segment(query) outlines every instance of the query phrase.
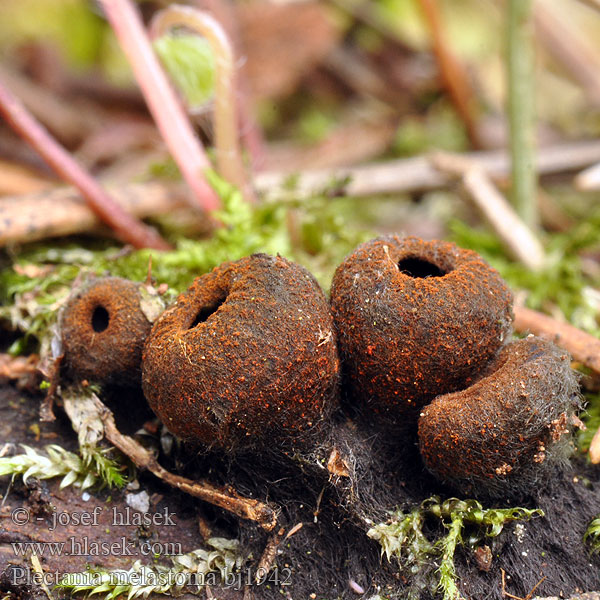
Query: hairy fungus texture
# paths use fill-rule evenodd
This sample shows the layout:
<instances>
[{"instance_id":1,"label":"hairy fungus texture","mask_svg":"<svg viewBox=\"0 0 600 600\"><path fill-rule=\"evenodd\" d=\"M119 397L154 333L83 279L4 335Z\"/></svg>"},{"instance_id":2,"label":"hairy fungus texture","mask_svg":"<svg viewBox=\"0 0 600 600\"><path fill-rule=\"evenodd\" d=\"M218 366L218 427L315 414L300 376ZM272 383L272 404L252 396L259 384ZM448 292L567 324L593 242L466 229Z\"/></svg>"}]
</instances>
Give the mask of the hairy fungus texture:
<instances>
[{"instance_id":1,"label":"hairy fungus texture","mask_svg":"<svg viewBox=\"0 0 600 600\"><path fill-rule=\"evenodd\" d=\"M581 408L577 375L571 368L569 355L551 342L532 336L508 344L493 362L490 373L467 389L438 397L421 412L418 430L421 454L428 469L439 478L468 494L491 497L505 497L530 491L548 467L565 458L569 446L573 414Z\"/></svg>"},{"instance_id":2,"label":"hairy fungus texture","mask_svg":"<svg viewBox=\"0 0 600 600\"><path fill-rule=\"evenodd\" d=\"M497 272L472 251L459 248L452 243L388 236L364 243L345 259L334 275L331 293L331 305L346 379L353 402L383 416L390 423L415 422L419 409L438 395L464 388L472 383L511 334L512 294Z\"/></svg>"},{"instance_id":3,"label":"hairy fungus texture","mask_svg":"<svg viewBox=\"0 0 600 600\"><path fill-rule=\"evenodd\" d=\"M140 284L116 277L107 277L94 280L75 292L64 307L61 317L61 335L66 367L70 376L81 380L86 379L92 382L128 385L139 385L141 378L141 363L143 346L152 326L141 307Z\"/></svg>"},{"instance_id":4,"label":"hairy fungus texture","mask_svg":"<svg viewBox=\"0 0 600 600\"><path fill-rule=\"evenodd\" d=\"M275 439L294 439L302 432L310 430L328 416L338 402L339 364L333 326L326 299L312 275L302 267L283 258L257 254L232 263L225 263L197 279L156 322L145 346L143 364L143 390L152 408L169 430L183 439L204 445L228 448L264 445Z\"/></svg>"}]
</instances>

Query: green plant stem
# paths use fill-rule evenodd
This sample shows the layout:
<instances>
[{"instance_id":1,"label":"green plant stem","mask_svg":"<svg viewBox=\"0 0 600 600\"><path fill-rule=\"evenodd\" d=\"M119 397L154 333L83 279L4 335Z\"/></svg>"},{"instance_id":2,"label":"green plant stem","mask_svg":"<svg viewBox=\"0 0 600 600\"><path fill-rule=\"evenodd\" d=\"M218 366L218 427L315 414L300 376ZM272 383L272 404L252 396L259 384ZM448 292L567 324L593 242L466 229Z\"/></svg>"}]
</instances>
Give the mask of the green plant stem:
<instances>
[{"instance_id":1,"label":"green plant stem","mask_svg":"<svg viewBox=\"0 0 600 600\"><path fill-rule=\"evenodd\" d=\"M152 22L151 31L154 37L162 36L171 28L185 26L202 35L209 43L215 56L216 80L214 118L215 144L219 174L240 189L247 200L254 200L253 191L247 179L238 138L238 119L235 94L235 65L233 48L225 31L218 21L208 13L187 6L172 5L156 14Z\"/></svg>"},{"instance_id":2,"label":"green plant stem","mask_svg":"<svg viewBox=\"0 0 600 600\"><path fill-rule=\"evenodd\" d=\"M536 190L535 149L534 51L532 27L532 0L509 0L507 32L508 42L508 108L510 127L510 147L512 166L512 192L514 205L518 213L529 227L536 227L538 222Z\"/></svg>"}]
</instances>

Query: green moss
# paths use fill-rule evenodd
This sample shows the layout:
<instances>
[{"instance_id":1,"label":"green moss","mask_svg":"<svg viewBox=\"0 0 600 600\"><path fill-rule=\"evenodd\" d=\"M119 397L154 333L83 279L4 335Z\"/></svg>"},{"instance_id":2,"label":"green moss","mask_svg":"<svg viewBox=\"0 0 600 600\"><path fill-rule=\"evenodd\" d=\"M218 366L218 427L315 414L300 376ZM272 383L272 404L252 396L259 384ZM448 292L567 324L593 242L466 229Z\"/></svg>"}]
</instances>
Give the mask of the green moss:
<instances>
[{"instance_id":1,"label":"green moss","mask_svg":"<svg viewBox=\"0 0 600 600\"><path fill-rule=\"evenodd\" d=\"M454 560L455 553L458 546L465 546L472 549L481 544L484 540L498 536L509 522L529 519L535 516L543 516L543 512L538 509L513 508L501 509L486 509L477 501L452 498L443 501L435 496L425 500L419 505L408 511L399 509L394 512L388 522L375 525L366 534L381 544L383 552L389 561L393 557L397 560L402 571L413 579L413 587L418 587L426 584L419 578L432 562L437 565L434 581L427 582L430 587L435 587L445 600L455 600L460 597ZM437 525L438 539L430 539L426 532ZM440 530L446 534L439 535Z\"/></svg>"},{"instance_id":2,"label":"green moss","mask_svg":"<svg viewBox=\"0 0 600 600\"><path fill-rule=\"evenodd\" d=\"M188 287L195 277L207 272L225 261L232 261L257 252L282 255L306 266L327 290L334 270L348 252L369 234L358 232L349 226L347 216L353 211L349 199L332 200L330 191L325 189L323 195L304 201L265 201L255 206L246 203L237 190L213 174L208 175L224 206L213 215L222 224L209 239L200 240L180 237L173 239L175 249L168 252L145 250L128 252L104 242L83 246L70 241L49 245L35 244L25 248L12 263L21 269L7 267L0 271L0 318L8 322L12 328L25 334L13 345L12 353L23 352L32 338L48 345L58 310L70 292L77 277L108 274L142 282L147 276L150 258L152 262L152 275L157 284L168 284L167 302ZM26 275L21 267L38 267L40 275L33 277Z\"/></svg>"}]
</instances>

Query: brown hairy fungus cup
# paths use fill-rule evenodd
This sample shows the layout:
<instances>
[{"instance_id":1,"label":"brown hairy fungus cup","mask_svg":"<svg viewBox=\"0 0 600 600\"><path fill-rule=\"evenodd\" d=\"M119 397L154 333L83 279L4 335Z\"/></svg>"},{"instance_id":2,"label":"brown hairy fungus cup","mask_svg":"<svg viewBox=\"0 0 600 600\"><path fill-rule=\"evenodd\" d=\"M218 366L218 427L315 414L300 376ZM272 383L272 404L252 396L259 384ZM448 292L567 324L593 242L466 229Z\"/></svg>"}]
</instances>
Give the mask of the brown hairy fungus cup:
<instances>
[{"instance_id":1,"label":"brown hairy fungus cup","mask_svg":"<svg viewBox=\"0 0 600 600\"><path fill-rule=\"evenodd\" d=\"M142 351L145 340L151 329L151 323L141 307L140 284L117 277L104 277L95 279L74 292L63 309L60 320L61 335L66 371L71 378L93 382L135 386L140 384Z\"/></svg>"},{"instance_id":2,"label":"brown hairy fungus cup","mask_svg":"<svg viewBox=\"0 0 600 600\"><path fill-rule=\"evenodd\" d=\"M332 321L325 296L311 274L302 267L281 257L258 254L223 264L197 279L156 322L145 346L143 362L143 389L151 407L171 432L189 442L228 449L239 447L264 446L276 441L301 437L325 420L337 404L339 389L339 363Z\"/></svg>"},{"instance_id":3,"label":"brown hairy fungus cup","mask_svg":"<svg viewBox=\"0 0 600 600\"><path fill-rule=\"evenodd\" d=\"M419 409L438 395L464 388L471 384L494 356L512 331L512 294L498 273L474 252L444 241L425 241L413 237L385 236L362 244L337 268L331 290L331 305L346 382L353 403L382 417L382 421L394 425L415 423Z\"/></svg>"},{"instance_id":4,"label":"brown hairy fungus cup","mask_svg":"<svg viewBox=\"0 0 600 600\"><path fill-rule=\"evenodd\" d=\"M421 412L418 430L421 454L428 469L440 479L468 494L491 497L507 497L525 493L538 483L544 473L567 456L570 449L573 415L581 408L578 379L571 367L569 354L543 338L530 337L508 344L492 363L489 374L467 389L438 397Z\"/></svg>"}]
</instances>

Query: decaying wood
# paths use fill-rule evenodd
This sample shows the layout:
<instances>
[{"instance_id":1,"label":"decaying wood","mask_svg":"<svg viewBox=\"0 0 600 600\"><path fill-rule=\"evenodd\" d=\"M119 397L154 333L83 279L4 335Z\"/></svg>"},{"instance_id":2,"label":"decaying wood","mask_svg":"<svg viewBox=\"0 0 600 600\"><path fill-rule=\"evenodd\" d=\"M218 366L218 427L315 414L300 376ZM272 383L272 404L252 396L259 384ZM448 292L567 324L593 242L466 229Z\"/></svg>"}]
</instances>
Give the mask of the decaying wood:
<instances>
[{"instance_id":1,"label":"decaying wood","mask_svg":"<svg viewBox=\"0 0 600 600\"><path fill-rule=\"evenodd\" d=\"M231 489L221 489L203 481L194 481L171 473L162 467L151 453L131 437L121 434L116 426L112 412L98 399L94 398L95 405L103 421L105 437L112 444L132 460L138 468L149 471L162 480L176 488L202 500L224 509L242 518L257 522L262 528L271 532L277 524L276 510L266 504L254 499L249 499L241 496Z\"/></svg>"},{"instance_id":2,"label":"decaying wood","mask_svg":"<svg viewBox=\"0 0 600 600\"><path fill-rule=\"evenodd\" d=\"M542 313L520 306L515 306L514 311L515 316L514 327L518 333L532 333L550 339L555 343L569 352L575 360L600 375L600 340L593 336L567 323L564 323Z\"/></svg>"},{"instance_id":3,"label":"decaying wood","mask_svg":"<svg viewBox=\"0 0 600 600\"><path fill-rule=\"evenodd\" d=\"M511 255L531 270L538 270L543 267L546 259L542 245L533 232L522 220L493 183L490 178L480 167L474 166L466 161L462 157L441 153L433 157L434 164L439 168L449 173L454 173L461 176L463 185L473 203L496 232Z\"/></svg>"}]
</instances>

